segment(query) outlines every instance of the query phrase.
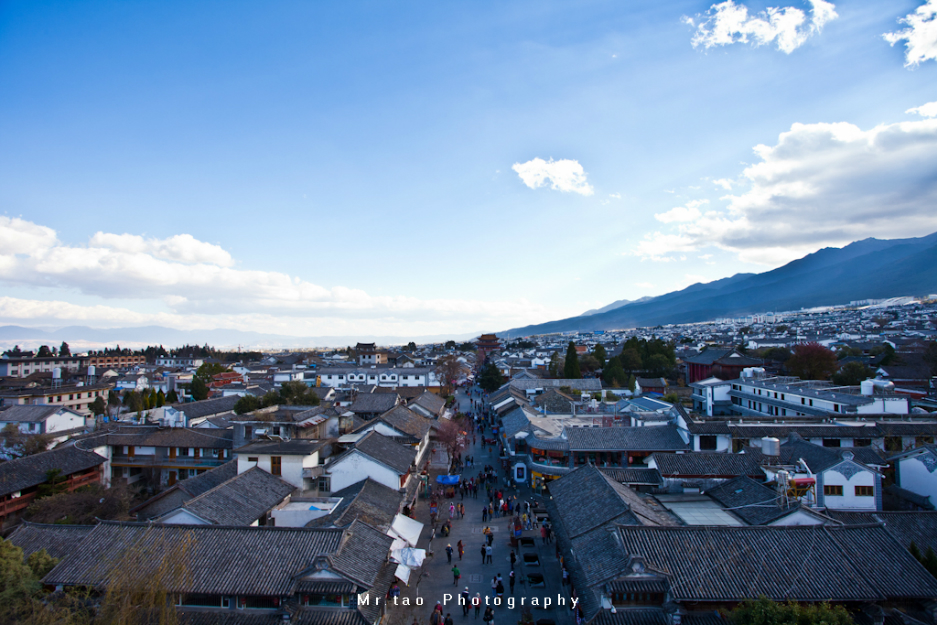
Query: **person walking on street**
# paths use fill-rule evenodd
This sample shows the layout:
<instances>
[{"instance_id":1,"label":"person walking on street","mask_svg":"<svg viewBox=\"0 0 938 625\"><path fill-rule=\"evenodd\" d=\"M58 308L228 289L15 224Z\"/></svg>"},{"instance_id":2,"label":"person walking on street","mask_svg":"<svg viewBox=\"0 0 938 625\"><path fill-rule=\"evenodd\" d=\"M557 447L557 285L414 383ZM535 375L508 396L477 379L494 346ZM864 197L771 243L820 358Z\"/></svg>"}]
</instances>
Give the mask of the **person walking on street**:
<instances>
[{"instance_id":1,"label":"person walking on street","mask_svg":"<svg viewBox=\"0 0 938 625\"><path fill-rule=\"evenodd\" d=\"M459 560L461 561L463 557L464 551L464 547L463 543L460 539L457 544L457 549Z\"/></svg>"},{"instance_id":2,"label":"person walking on street","mask_svg":"<svg viewBox=\"0 0 938 625\"><path fill-rule=\"evenodd\" d=\"M469 588L465 587L463 592L460 595L463 613L464 617L468 615L470 607L470 597Z\"/></svg>"},{"instance_id":3,"label":"person walking on street","mask_svg":"<svg viewBox=\"0 0 938 625\"><path fill-rule=\"evenodd\" d=\"M546 545L547 543L547 537L546 528L542 525L540 529L540 533L542 540L542 544Z\"/></svg>"},{"instance_id":4,"label":"person walking on street","mask_svg":"<svg viewBox=\"0 0 938 625\"><path fill-rule=\"evenodd\" d=\"M509 573L509 582L510 594L512 594L513 595L515 583L515 572L516 571L512 570Z\"/></svg>"},{"instance_id":5,"label":"person walking on street","mask_svg":"<svg viewBox=\"0 0 938 625\"><path fill-rule=\"evenodd\" d=\"M496 580L496 597L503 598L504 590L504 586L503 581L499 573Z\"/></svg>"},{"instance_id":6,"label":"person walking on street","mask_svg":"<svg viewBox=\"0 0 938 625\"><path fill-rule=\"evenodd\" d=\"M461 574L460 570L457 565L452 568L453 578L454 576L454 581L453 585L455 586L458 585L458 582L461 576Z\"/></svg>"},{"instance_id":7,"label":"person walking on street","mask_svg":"<svg viewBox=\"0 0 938 625\"><path fill-rule=\"evenodd\" d=\"M486 563L491 564L493 561L493 549L491 545L492 544L490 544L485 547L486 555Z\"/></svg>"},{"instance_id":8,"label":"person walking on street","mask_svg":"<svg viewBox=\"0 0 938 625\"><path fill-rule=\"evenodd\" d=\"M478 591L472 599L472 605L474 608L474 620L478 620L482 602L480 594Z\"/></svg>"},{"instance_id":9,"label":"person walking on street","mask_svg":"<svg viewBox=\"0 0 938 625\"><path fill-rule=\"evenodd\" d=\"M514 550L512 550L510 554L510 567L513 571L514 566L516 562L517 558L516 554Z\"/></svg>"},{"instance_id":10,"label":"person walking on street","mask_svg":"<svg viewBox=\"0 0 938 625\"><path fill-rule=\"evenodd\" d=\"M486 625L494 625L494 612L491 606L486 608L486 609L482 619Z\"/></svg>"},{"instance_id":11,"label":"person walking on street","mask_svg":"<svg viewBox=\"0 0 938 625\"><path fill-rule=\"evenodd\" d=\"M448 563L452 563L452 559L453 549L451 545L449 543L445 549L446 555L447 555Z\"/></svg>"},{"instance_id":12,"label":"person walking on street","mask_svg":"<svg viewBox=\"0 0 938 625\"><path fill-rule=\"evenodd\" d=\"M481 547L482 564L484 565L486 563L487 547L485 543L483 543Z\"/></svg>"},{"instance_id":13,"label":"person walking on street","mask_svg":"<svg viewBox=\"0 0 938 625\"><path fill-rule=\"evenodd\" d=\"M484 507L482 511L482 523L486 523L488 519L488 508Z\"/></svg>"},{"instance_id":14,"label":"person walking on street","mask_svg":"<svg viewBox=\"0 0 938 625\"><path fill-rule=\"evenodd\" d=\"M454 622L452 618L450 613L447 613L446 617L444 620L443 625L454 625Z\"/></svg>"}]
</instances>

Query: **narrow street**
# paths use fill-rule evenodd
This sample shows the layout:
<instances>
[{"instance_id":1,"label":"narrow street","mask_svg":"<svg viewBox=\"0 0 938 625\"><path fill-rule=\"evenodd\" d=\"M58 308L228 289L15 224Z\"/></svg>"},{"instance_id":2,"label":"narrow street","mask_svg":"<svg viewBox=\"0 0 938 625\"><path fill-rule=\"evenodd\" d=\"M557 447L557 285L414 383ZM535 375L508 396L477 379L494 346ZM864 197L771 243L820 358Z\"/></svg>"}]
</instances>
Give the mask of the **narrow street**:
<instances>
[{"instance_id":1,"label":"narrow street","mask_svg":"<svg viewBox=\"0 0 938 625\"><path fill-rule=\"evenodd\" d=\"M556 553L556 543L543 545L538 526L524 532L516 553L517 560L514 566L516 583L512 593L509 582L511 544L509 530L509 518L499 517L483 523L481 510L489 501L483 485L475 498L468 494L463 499L457 491L453 499L441 499L438 529L448 517L450 502L465 504L465 519L453 519L451 536L431 538L429 499L421 497L417 507L417 520L427 524L419 546L428 550L428 557L419 578L411 578L409 587L401 587L402 597L423 598L423 605L410 610L388 606L389 625L411 625L415 617L420 625L429 624L432 611L438 601L443 603L443 615L450 614L456 623L477 620L471 608L466 616L458 603L459 593L468 588L470 596L480 593L483 605L478 617L481 624L487 601L492 604L493 594L492 579L501 573L505 590L502 606L493 606L495 621L499 625L521 621L523 611L536 599L538 605L532 609L533 620L542 624L567 625L573 623L570 600L561 583L561 569ZM477 478L487 464L495 467L502 485L504 475L497 449L492 453L482 443L482 437L476 434L477 443L473 446L471 432L468 446L462 457L473 456L475 466L464 469L462 479ZM487 525L494 533L492 563L484 565L481 549L485 542L483 530ZM505 489L505 494L518 497L522 502L536 500L527 485ZM457 393L458 409L465 414L471 411L471 400L464 390ZM460 569L461 579L454 585L452 568L455 564ZM461 540L466 550L461 561L458 556L457 544ZM453 547L452 563L447 561L446 545ZM438 471L431 474L431 482L435 484ZM559 597L565 601L565 606L557 607ZM486 436L491 436L491 430L486 428Z\"/></svg>"}]
</instances>

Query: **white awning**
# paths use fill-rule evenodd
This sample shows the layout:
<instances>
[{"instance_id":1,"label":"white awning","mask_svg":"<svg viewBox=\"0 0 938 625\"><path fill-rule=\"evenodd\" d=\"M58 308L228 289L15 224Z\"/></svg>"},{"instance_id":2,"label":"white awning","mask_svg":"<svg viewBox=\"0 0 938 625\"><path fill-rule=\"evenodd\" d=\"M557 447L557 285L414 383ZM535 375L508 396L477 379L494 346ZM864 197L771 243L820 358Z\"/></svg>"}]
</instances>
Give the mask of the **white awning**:
<instances>
[{"instance_id":1,"label":"white awning","mask_svg":"<svg viewBox=\"0 0 938 625\"><path fill-rule=\"evenodd\" d=\"M390 527L386 533L390 537L403 540L409 547L416 547L422 532L424 528L424 524L398 513L394 518Z\"/></svg>"}]
</instances>

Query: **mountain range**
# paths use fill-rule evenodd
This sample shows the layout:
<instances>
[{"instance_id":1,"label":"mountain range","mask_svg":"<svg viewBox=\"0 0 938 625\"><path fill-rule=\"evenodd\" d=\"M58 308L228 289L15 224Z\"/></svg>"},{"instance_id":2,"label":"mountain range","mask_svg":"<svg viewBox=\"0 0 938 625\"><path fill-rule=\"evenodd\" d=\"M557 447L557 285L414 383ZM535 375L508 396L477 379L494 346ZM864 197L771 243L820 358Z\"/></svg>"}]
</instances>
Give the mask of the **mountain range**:
<instances>
[{"instance_id":1,"label":"mountain range","mask_svg":"<svg viewBox=\"0 0 938 625\"><path fill-rule=\"evenodd\" d=\"M704 284L695 284L682 290L634 301L623 300L575 317L513 329L498 334L506 338L570 331L610 330L705 321L748 314L845 304L864 299L880 299L910 295L927 295L936 293L938 253L936 233L918 238L883 240L870 238L852 243L842 248L825 248L773 270L759 274L743 273Z\"/></svg>"}]
</instances>

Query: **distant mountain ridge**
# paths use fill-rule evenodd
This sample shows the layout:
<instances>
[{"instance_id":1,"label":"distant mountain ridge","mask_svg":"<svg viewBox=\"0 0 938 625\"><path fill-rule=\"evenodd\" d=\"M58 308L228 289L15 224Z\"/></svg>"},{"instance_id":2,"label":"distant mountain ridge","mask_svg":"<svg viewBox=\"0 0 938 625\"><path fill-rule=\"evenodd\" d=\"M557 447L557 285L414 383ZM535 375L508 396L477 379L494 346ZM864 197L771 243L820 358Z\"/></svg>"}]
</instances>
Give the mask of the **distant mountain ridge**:
<instances>
[{"instance_id":1,"label":"distant mountain ridge","mask_svg":"<svg viewBox=\"0 0 938 625\"><path fill-rule=\"evenodd\" d=\"M631 303L637 303L652 299L649 295L635 300L618 300L606 306L596 309L589 310L581 314L580 316L587 316L607 312Z\"/></svg>"},{"instance_id":2,"label":"distant mountain ridge","mask_svg":"<svg viewBox=\"0 0 938 625\"><path fill-rule=\"evenodd\" d=\"M691 323L776 310L794 310L819 306L844 304L863 299L881 299L900 296L935 294L938 280L938 237L933 233L919 238L884 240L870 238L852 243L842 248L825 248L770 271L758 274L739 274L705 284L695 284L682 290L617 306L618 302L580 316L513 329L498 334L506 338L569 331L609 330L677 323Z\"/></svg>"}]
</instances>

